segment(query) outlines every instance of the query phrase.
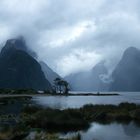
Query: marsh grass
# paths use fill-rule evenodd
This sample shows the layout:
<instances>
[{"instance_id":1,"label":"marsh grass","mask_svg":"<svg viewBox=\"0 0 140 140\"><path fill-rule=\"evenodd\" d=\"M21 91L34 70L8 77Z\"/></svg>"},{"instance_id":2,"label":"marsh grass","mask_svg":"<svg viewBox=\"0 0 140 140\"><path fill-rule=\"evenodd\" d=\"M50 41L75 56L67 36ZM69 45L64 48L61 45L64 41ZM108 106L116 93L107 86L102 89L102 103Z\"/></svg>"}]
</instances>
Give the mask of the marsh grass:
<instances>
[{"instance_id":1,"label":"marsh grass","mask_svg":"<svg viewBox=\"0 0 140 140\"><path fill-rule=\"evenodd\" d=\"M53 133L75 131L86 129L88 128L91 122L96 122L104 124L107 124L116 121L120 123L128 123L131 121L135 121L139 126L140 122L140 105L138 105L131 103L122 103L118 105L86 105L80 108L74 109L67 109L63 110L47 108L43 108L39 106L25 106L20 115L20 118L17 124L13 129L14 130L2 131L0 133L0 139L4 138L5 137L10 137L11 134L16 132L16 136L23 136L27 135L31 131L37 131L38 133L37 139L38 139L42 136L39 135L42 130L47 132L47 134L52 134ZM53 139L54 140L63 140L61 139L55 135L54 134L51 138L51 135L49 140ZM67 140L79 140L81 139L79 134L79 136L69 139ZM46 137L45 133L42 135Z\"/></svg>"}]
</instances>

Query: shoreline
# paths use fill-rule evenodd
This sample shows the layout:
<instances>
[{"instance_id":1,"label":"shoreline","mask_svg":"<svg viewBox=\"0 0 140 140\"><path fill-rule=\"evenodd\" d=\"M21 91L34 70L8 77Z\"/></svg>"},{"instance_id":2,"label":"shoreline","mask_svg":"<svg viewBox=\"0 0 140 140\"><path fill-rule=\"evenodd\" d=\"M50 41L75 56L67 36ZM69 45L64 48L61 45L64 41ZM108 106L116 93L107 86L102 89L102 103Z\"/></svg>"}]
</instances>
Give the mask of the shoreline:
<instances>
[{"instance_id":1,"label":"shoreline","mask_svg":"<svg viewBox=\"0 0 140 140\"><path fill-rule=\"evenodd\" d=\"M49 94L39 93L37 94L0 94L0 98L10 98L17 97L15 98L20 97L28 97L43 96L118 96L121 94L115 93L74 93L76 94L70 93L66 95L67 94Z\"/></svg>"}]
</instances>

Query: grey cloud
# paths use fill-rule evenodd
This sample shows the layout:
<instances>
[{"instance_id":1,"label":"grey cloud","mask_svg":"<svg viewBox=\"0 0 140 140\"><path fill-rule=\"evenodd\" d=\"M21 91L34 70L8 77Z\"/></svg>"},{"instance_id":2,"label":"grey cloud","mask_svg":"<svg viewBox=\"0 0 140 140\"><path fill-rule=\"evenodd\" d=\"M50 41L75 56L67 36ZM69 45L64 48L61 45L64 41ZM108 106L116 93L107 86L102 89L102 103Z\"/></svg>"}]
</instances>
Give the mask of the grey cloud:
<instances>
[{"instance_id":1,"label":"grey cloud","mask_svg":"<svg viewBox=\"0 0 140 140\"><path fill-rule=\"evenodd\" d=\"M139 0L113 0L56 0L20 0L22 1L14 0L0 0L0 44L8 39L19 35L23 35L27 41L27 43L38 55L40 59L46 61L54 70L59 72L62 75L67 74L76 70L74 62L77 64L82 65L82 69L89 69L97 63L90 61L88 63L88 59L95 59L98 62L101 58L107 60L106 64L110 70L116 65L125 49L130 46L135 46L140 48L140 38L139 40L140 32L140 12L139 8L140 2ZM80 57L76 56L81 50L86 52L83 54L89 58L83 57L81 58L85 60L83 65ZM71 68L67 68L67 62L70 61ZM96 53L92 58L87 55L93 54ZM79 32L79 35L74 35ZM76 36L73 39L72 36ZM86 25L81 25L83 23ZM72 58L74 60L69 60Z\"/></svg>"}]
</instances>

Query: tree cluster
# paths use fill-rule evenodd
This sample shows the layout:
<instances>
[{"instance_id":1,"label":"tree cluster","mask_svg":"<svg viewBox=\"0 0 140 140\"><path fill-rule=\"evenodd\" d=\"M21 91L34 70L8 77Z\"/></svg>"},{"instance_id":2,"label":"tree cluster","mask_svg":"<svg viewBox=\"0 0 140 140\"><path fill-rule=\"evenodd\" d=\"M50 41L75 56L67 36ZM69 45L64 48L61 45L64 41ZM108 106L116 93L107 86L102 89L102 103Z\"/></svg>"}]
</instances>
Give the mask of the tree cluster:
<instances>
[{"instance_id":1,"label":"tree cluster","mask_svg":"<svg viewBox=\"0 0 140 140\"><path fill-rule=\"evenodd\" d=\"M54 89L56 93L64 94L68 94L69 89L69 85L68 82L60 78L56 78L54 81Z\"/></svg>"}]
</instances>

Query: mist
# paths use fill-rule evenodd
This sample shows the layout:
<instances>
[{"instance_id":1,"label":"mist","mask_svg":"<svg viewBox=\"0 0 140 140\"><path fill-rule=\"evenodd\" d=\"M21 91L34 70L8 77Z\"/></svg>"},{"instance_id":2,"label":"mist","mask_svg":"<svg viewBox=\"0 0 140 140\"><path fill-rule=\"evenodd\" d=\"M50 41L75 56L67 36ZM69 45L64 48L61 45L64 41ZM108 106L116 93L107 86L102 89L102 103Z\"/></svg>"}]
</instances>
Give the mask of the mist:
<instances>
[{"instance_id":1,"label":"mist","mask_svg":"<svg viewBox=\"0 0 140 140\"><path fill-rule=\"evenodd\" d=\"M112 71L121 58L122 55L125 49L131 46L136 46L134 47L140 48L140 38L139 40L140 32L140 12L139 8L140 2L139 0L114 0L116 1L108 0L66 0L22 0L1 0L0 3L1 6L0 11L0 43L2 48L7 39L16 37L20 35L24 36L27 44L38 56L38 60L46 62L50 67L60 75L64 76L81 71L86 71L91 69L102 60L106 60L105 66L111 71Z\"/></svg>"}]
</instances>

